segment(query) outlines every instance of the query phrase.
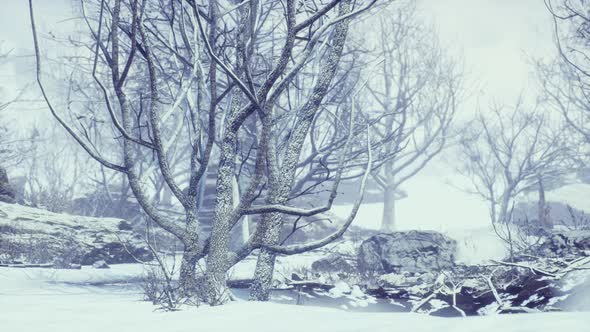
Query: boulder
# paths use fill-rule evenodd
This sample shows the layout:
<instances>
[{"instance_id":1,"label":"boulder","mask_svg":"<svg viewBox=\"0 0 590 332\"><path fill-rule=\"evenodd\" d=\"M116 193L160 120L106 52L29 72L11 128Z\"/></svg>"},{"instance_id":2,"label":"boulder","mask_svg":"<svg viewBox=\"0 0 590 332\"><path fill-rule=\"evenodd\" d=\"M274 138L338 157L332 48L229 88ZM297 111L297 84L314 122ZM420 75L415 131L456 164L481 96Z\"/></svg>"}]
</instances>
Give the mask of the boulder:
<instances>
[{"instance_id":1,"label":"boulder","mask_svg":"<svg viewBox=\"0 0 590 332\"><path fill-rule=\"evenodd\" d=\"M0 260L7 261L24 261L28 263L51 263L58 267L67 268L75 264L90 265L97 261L104 260L107 264L134 263L138 261L149 261L153 259L151 252L146 246L142 236L133 232L126 221L120 219L88 217L54 213L45 210L14 204L0 203Z\"/></svg>"},{"instance_id":2,"label":"boulder","mask_svg":"<svg viewBox=\"0 0 590 332\"><path fill-rule=\"evenodd\" d=\"M312 263L311 269L316 272L339 273L352 273L356 270L354 266L350 263L341 255L336 253L333 253L328 256L320 259Z\"/></svg>"},{"instance_id":3,"label":"boulder","mask_svg":"<svg viewBox=\"0 0 590 332\"><path fill-rule=\"evenodd\" d=\"M8 178L6 170L2 167L0 165L0 201L3 202L10 203L14 203L16 202L15 197L16 197L15 192L13 188L10 184Z\"/></svg>"},{"instance_id":4,"label":"boulder","mask_svg":"<svg viewBox=\"0 0 590 332\"><path fill-rule=\"evenodd\" d=\"M562 257L566 255L573 255L577 256L584 255L590 250L590 231L586 230L573 230L575 231L558 232L554 232L548 235L546 238L534 251L544 256Z\"/></svg>"},{"instance_id":5,"label":"boulder","mask_svg":"<svg viewBox=\"0 0 590 332\"><path fill-rule=\"evenodd\" d=\"M455 264L454 260L457 250L457 242L444 235L433 231L406 231L404 232L384 233L373 236L363 242L360 247L357 258L357 265L360 272L365 273L375 273L380 274L410 272L418 273L443 270L452 268Z\"/></svg>"}]
</instances>

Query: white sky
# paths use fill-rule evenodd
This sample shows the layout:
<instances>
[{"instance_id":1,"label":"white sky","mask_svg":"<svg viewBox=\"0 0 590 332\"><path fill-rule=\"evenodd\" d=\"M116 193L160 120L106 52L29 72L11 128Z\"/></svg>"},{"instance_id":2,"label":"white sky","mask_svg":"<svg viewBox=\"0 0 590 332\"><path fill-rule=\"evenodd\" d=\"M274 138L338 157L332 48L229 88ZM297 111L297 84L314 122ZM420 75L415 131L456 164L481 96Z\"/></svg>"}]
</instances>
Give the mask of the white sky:
<instances>
[{"instance_id":1,"label":"white sky","mask_svg":"<svg viewBox=\"0 0 590 332\"><path fill-rule=\"evenodd\" d=\"M542 0L420 0L424 11L434 22L444 43L463 51L465 61L471 77L480 83L480 94L487 98L496 98L509 101L525 89L529 92L534 92L534 81L531 81L531 67L528 62L529 58L543 57L554 53L552 29L552 21Z\"/></svg>"}]
</instances>

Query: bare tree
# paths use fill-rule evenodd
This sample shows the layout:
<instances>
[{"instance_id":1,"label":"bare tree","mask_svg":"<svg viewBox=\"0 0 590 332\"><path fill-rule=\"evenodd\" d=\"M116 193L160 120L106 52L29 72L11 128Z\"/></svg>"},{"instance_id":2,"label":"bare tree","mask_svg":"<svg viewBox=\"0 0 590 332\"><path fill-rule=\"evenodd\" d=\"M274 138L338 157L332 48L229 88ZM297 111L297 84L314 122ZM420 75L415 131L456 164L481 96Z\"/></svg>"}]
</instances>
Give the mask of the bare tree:
<instances>
[{"instance_id":1,"label":"bare tree","mask_svg":"<svg viewBox=\"0 0 590 332\"><path fill-rule=\"evenodd\" d=\"M502 226L513 222L512 208L521 193L534 188L542 188L544 182L564 173L564 165L569 155L569 150L560 122L551 118L549 113L543 111L539 105L529 108L521 96L513 106L494 105L486 114L482 113L471 123L466 126L462 139L463 173L470 177L473 185L472 193L478 195L488 203L491 222L495 229L503 239L507 240L511 235L502 233Z\"/></svg>"},{"instance_id":2,"label":"bare tree","mask_svg":"<svg viewBox=\"0 0 590 332\"><path fill-rule=\"evenodd\" d=\"M3 89L0 85L0 157L1 163L0 167L4 166L8 163L14 164L19 162L22 158L26 149L23 140L19 138L17 133L12 130L13 126L10 126L7 122L6 113L7 109L19 99L21 94L17 94L16 96L7 96L3 90ZM9 57L12 50L3 50L3 42L0 41L0 65L2 65Z\"/></svg>"},{"instance_id":3,"label":"bare tree","mask_svg":"<svg viewBox=\"0 0 590 332\"><path fill-rule=\"evenodd\" d=\"M455 115L460 98L461 72L458 64L447 56L436 37L436 32L417 18L415 3L409 2L401 6L382 11L379 17L380 27L380 38L376 44L376 53L383 58L381 69L369 83L370 98L363 106L370 109L367 116L374 125L373 132L375 136L372 141L380 146L374 154L383 161L373 173L373 178L383 193L384 206L381 230L388 232L395 231L395 202L407 196L401 186L418 173L443 149L451 136L451 125Z\"/></svg>"},{"instance_id":4,"label":"bare tree","mask_svg":"<svg viewBox=\"0 0 590 332\"><path fill-rule=\"evenodd\" d=\"M545 0L545 4L553 19L553 23L555 42L558 55L556 59L547 60L541 59L536 61L537 70L543 90L546 101L552 108L560 113L568 125L570 139L577 140L577 151L572 157L581 171L587 170L590 142L590 64L588 60L590 35L590 19L588 15L589 5L584 1L556 0Z\"/></svg>"},{"instance_id":5,"label":"bare tree","mask_svg":"<svg viewBox=\"0 0 590 332\"><path fill-rule=\"evenodd\" d=\"M335 0L317 8L298 7L296 1L276 2L248 1L198 3L194 1L175 0L165 4L145 1L104 0L82 1L83 18L90 32L90 41L81 42L90 52L86 69L77 71L91 78L102 97L92 105L105 111L104 121L76 121L77 129L55 107L44 86L39 45L31 0L30 11L37 63L37 81L52 115L88 154L106 168L125 174L132 192L146 214L158 225L178 238L185 245L179 274L183 296L191 296L196 283L195 264L203 257L206 261L203 298L212 305L225 303L231 297L226 285L227 269L256 249L276 253L296 253L320 247L341 236L354 218L360 199L349 219L340 229L325 239L293 247L276 245L272 240L272 225L264 217L243 247L234 252L229 247L229 234L245 215L280 213L290 215L309 216L329 210L339 184L336 180L328 205L310 209L296 208L283 200L273 201L272 187L264 188L276 174L270 156L280 142L273 138L273 107L287 98L286 94L296 77L309 72L301 70L313 64L320 68L314 73L315 83L303 105L295 111L297 118L288 141L289 151L282 161L285 172L280 174L278 184L288 189L311 124L337 70L351 19L369 9L376 1L359 4L353 9L351 0ZM199 213L199 195L209 167L215 167L217 171L215 210L210 233L205 232ZM183 220L172 220L160 211L153 196L159 189L149 188L147 177L156 171L184 212ZM238 162L251 165L254 172L236 196ZM117 150L101 151L87 128L96 125L101 140L110 139L117 143ZM250 141L244 130L255 130L255 153L245 155L246 160L240 160L238 152ZM347 153L342 153L338 177L342 176ZM177 169L174 160L185 162ZM341 148L347 152L350 143ZM258 200L266 204L253 204Z\"/></svg>"}]
</instances>

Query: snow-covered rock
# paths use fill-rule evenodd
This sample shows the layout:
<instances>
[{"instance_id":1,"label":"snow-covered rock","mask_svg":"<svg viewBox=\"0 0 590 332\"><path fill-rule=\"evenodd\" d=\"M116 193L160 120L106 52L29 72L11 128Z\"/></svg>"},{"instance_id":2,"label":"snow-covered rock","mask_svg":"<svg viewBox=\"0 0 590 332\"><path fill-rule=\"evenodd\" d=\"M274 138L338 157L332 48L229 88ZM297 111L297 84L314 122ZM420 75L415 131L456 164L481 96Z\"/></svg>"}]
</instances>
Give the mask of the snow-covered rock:
<instances>
[{"instance_id":1,"label":"snow-covered rock","mask_svg":"<svg viewBox=\"0 0 590 332\"><path fill-rule=\"evenodd\" d=\"M138 259L144 261L152 260L152 254L146 248L140 235L133 233L130 226L125 220L110 218L96 218L54 213L45 210L13 204L9 204L0 202L0 260L8 261L15 260L21 260L28 263L53 263L66 266L73 264L90 265L99 260L104 260L107 264L120 263L134 263Z\"/></svg>"},{"instance_id":2,"label":"snow-covered rock","mask_svg":"<svg viewBox=\"0 0 590 332\"><path fill-rule=\"evenodd\" d=\"M560 257L568 254L578 255L590 251L590 231L586 230L577 230L573 231L556 232L548 236L543 243L539 246L538 250L548 256L558 256Z\"/></svg>"},{"instance_id":3,"label":"snow-covered rock","mask_svg":"<svg viewBox=\"0 0 590 332\"><path fill-rule=\"evenodd\" d=\"M404 232L384 233L370 237L362 243L359 250L357 263L360 271L365 272L374 272L383 274L390 273L398 273L403 271L412 272L426 272L451 268L455 263L455 257L457 250L457 244L455 240L449 238L442 234L432 231L408 231Z\"/></svg>"},{"instance_id":4,"label":"snow-covered rock","mask_svg":"<svg viewBox=\"0 0 590 332\"><path fill-rule=\"evenodd\" d=\"M340 254L336 253L332 253L326 257L321 258L313 262L311 267L313 271L322 272L333 272L338 273L342 272L347 273L351 273L355 272L356 268L350 263Z\"/></svg>"}]
</instances>

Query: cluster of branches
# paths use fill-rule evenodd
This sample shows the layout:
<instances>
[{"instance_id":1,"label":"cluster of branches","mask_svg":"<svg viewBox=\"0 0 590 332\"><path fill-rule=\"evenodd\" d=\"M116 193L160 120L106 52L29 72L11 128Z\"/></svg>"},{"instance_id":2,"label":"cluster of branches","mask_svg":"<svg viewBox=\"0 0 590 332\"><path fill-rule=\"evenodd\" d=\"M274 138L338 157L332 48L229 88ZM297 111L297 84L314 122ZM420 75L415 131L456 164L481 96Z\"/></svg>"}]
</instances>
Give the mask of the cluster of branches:
<instances>
[{"instance_id":1,"label":"cluster of branches","mask_svg":"<svg viewBox=\"0 0 590 332\"><path fill-rule=\"evenodd\" d=\"M590 19L588 15L590 8L586 1L559 0L546 0L545 4L553 19L555 43L559 57L551 61L537 61L537 69L542 85L544 96L553 109L559 111L568 125L569 131L572 135L578 137L578 142L577 160L580 167L587 168L588 146L590 142L590 63L588 56L590 49Z\"/></svg>"},{"instance_id":2,"label":"cluster of branches","mask_svg":"<svg viewBox=\"0 0 590 332\"><path fill-rule=\"evenodd\" d=\"M324 246L341 236L351 224L362 200L362 195L372 164L370 136L366 130L368 121L360 121L352 100L363 87L360 74L352 75L354 52L345 47L350 23L375 6L376 1L333 0L323 4L294 1L214 1L203 3L187 0L156 1L126 0L80 0L83 21L89 32L88 38L76 42L88 57L72 73L72 98L68 98L66 114L52 99L44 82L41 51L33 4L30 0L30 13L37 65L37 81L51 114L87 153L105 168L125 175L130 189L147 216L162 228L175 236L184 246L180 272L180 285L185 296L190 296L196 282L195 265L201 259L205 259L204 300L213 305L224 303L230 298L226 283L227 270L255 250L260 250L252 295L253 299L268 300L276 254L296 254ZM354 168L362 179L360 192L349 217L330 236L303 244L280 245L279 232L287 216L311 218L329 210L336 196L339 183ZM310 174L322 174L330 183L329 196L324 204L311 208L297 208L295 198L311 191L306 185L296 185ZM199 213L204 207L200 204L207 172L216 169L216 196L211 231L206 233ZM237 250L230 250L230 232L247 215L260 216L253 233ZM183 211L182 218L171 219L159 209L153 193L158 190L169 192ZM322 132L323 138L311 135L328 122L332 128ZM301 164L309 151L319 152ZM355 159L354 167L346 163L352 155ZM149 181L154 174L159 181ZM339 93L343 88L352 94Z\"/></svg>"},{"instance_id":3,"label":"cluster of branches","mask_svg":"<svg viewBox=\"0 0 590 332\"><path fill-rule=\"evenodd\" d=\"M562 185L570 170L567 166L572 156L571 148L561 121L557 120L538 103L529 107L522 96L512 105L494 105L485 113L481 112L465 129L461 140L463 171L471 180L473 187L472 193L480 197L489 204L490 219L497 234L512 248L513 242L511 226L514 222L513 210L517 199L524 193L537 190L544 205L544 190ZM540 223L549 222L543 219L546 207L540 206ZM551 225L539 224L540 228L551 228Z\"/></svg>"},{"instance_id":4,"label":"cluster of branches","mask_svg":"<svg viewBox=\"0 0 590 332\"><path fill-rule=\"evenodd\" d=\"M363 103L372 110L366 114L367 120L375 125L372 131L376 159L375 170L372 177L383 195L384 203L382 226L382 231L390 232L395 230L395 201L408 196L400 187L417 174L440 153L454 135L452 125L461 96L462 74L460 64L446 54L439 42L433 29L417 18L416 3L410 2L395 10L383 11L379 19L381 33L375 46L376 52L383 60L369 87L370 97Z\"/></svg>"},{"instance_id":5,"label":"cluster of branches","mask_svg":"<svg viewBox=\"0 0 590 332\"><path fill-rule=\"evenodd\" d=\"M21 140L15 137L18 136L10 130L12 126L8 122L10 119L6 117L6 112L9 107L10 106L19 99L20 95L14 96L6 96L0 87L0 167L5 166L8 164L14 164L19 162L22 158L25 150ZM9 57L12 50L3 50L3 44L0 40L0 65L2 65Z\"/></svg>"}]
</instances>

